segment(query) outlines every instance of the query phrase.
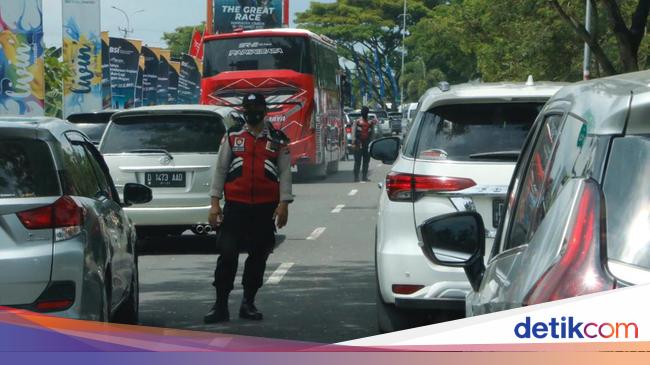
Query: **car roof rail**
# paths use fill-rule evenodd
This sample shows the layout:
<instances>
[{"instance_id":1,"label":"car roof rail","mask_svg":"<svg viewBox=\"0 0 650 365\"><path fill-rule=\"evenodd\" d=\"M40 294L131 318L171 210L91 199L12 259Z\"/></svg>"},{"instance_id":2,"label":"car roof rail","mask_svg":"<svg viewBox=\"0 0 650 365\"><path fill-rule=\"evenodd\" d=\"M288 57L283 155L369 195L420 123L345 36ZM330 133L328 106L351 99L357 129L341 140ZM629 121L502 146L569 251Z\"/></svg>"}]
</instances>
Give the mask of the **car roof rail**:
<instances>
[{"instance_id":1,"label":"car roof rail","mask_svg":"<svg viewBox=\"0 0 650 365\"><path fill-rule=\"evenodd\" d=\"M451 87L449 83L446 81L442 81L438 83L438 87L442 92L446 92L450 91Z\"/></svg>"}]
</instances>

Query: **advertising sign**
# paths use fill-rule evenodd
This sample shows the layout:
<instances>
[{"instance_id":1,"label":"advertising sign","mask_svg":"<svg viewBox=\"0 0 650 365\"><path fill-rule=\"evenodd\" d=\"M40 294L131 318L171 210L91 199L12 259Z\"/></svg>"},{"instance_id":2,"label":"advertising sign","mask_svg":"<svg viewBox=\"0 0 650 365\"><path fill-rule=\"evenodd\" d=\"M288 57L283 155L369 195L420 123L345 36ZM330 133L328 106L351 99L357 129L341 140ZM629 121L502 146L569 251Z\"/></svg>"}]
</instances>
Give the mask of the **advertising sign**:
<instances>
[{"instance_id":1,"label":"advertising sign","mask_svg":"<svg viewBox=\"0 0 650 365\"><path fill-rule=\"evenodd\" d=\"M143 106L143 81L144 69L145 65L144 58L143 56L140 56L139 64L138 69L138 74L136 83L135 102L135 107L138 107Z\"/></svg>"},{"instance_id":2,"label":"advertising sign","mask_svg":"<svg viewBox=\"0 0 650 365\"><path fill-rule=\"evenodd\" d=\"M42 0L0 0L0 114L11 115L42 116L44 112L44 96L45 92L44 83L44 54L43 31Z\"/></svg>"},{"instance_id":3,"label":"advertising sign","mask_svg":"<svg viewBox=\"0 0 650 365\"><path fill-rule=\"evenodd\" d=\"M102 43L100 29L100 0L63 0L63 58L72 73L72 78L65 80L64 88L64 116L66 117L71 114L85 112L94 112L102 109Z\"/></svg>"},{"instance_id":4,"label":"advertising sign","mask_svg":"<svg viewBox=\"0 0 650 365\"><path fill-rule=\"evenodd\" d=\"M203 57L203 35L200 31L196 30L194 30L189 50L189 54L200 59L204 58Z\"/></svg>"},{"instance_id":5,"label":"advertising sign","mask_svg":"<svg viewBox=\"0 0 650 365\"><path fill-rule=\"evenodd\" d=\"M170 62L169 83L169 89L168 87L169 93L168 104L172 105L174 104L178 104L178 85L180 73L180 69L181 65L180 62Z\"/></svg>"},{"instance_id":6,"label":"advertising sign","mask_svg":"<svg viewBox=\"0 0 650 365\"><path fill-rule=\"evenodd\" d=\"M169 93L169 79L170 65L171 55L169 50L160 50L160 59L158 72L157 93L157 105L164 105L168 103Z\"/></svg>"},{"instance_id":7,"label":"advertising sign","mask_svg":"<svg viewBox=\"0 0 650 365\"><path fill-rule=\"evenodd\" d=\"M182 58L178 86L178 104L197 104L199 101L201 93L202 65L197 59L185 53Z\"/></svg>"},{"instance_id":8,"label":"advertising sign","mask_svg":"<svg viewBox=\"0 0 650 365\"><path fill-rule=\"evenodd\" d=\"M142 50L142 54L144 58L145 65L143 79L143 106L151 106L157 104L157 87L159 63L159 48L143 47Z\"/></svg>"},{"instance_id":9,"label":"advertising sign","mask_svg":"<svg viewBox=\"0 0 650 365\"><path fill-rule=\"evenodd\" d=\"M101 84L102 102L102 109L110 109L112 102L111 90L110 65L109 58L110 60L109 49L109 32L101 32L102 50L102 80Z\"/></svg>"},{"instance_id":10,"label":"advertising sign","mask_svg":"<svg viewBox=\"0 0 650 365\"><path fill-rule=\"evenodd\" d=\"M215 10L215 15L214 19L215 25L214 29L219 33L229 33L236 29L250 30L255 29L278 28L282 26L283 22L283 0L216 0L214 8Z\"/></svg>"},{"instance_id":11,"label":"advertising sign","mask_svg":"<svg viewBox=\"0 0 650 365\"><path fill-rule=\"evenodd\" d=\"M126 109L134 107L135 103L135 99L136 85L138 73L141 48L141 41L110 37L110 63L112 99L112 108L117 109Z\"/></svg>"}]
</instances>

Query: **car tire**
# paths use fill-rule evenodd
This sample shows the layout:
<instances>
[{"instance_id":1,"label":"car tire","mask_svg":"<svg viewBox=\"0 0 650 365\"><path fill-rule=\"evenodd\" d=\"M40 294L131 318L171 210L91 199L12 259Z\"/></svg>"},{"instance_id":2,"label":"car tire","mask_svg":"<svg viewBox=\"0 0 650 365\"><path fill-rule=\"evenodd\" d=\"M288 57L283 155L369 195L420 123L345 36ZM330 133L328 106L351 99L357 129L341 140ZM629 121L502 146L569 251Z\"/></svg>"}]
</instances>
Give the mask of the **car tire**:
<instances>
[{"instance_id":1,"label":"car tire","mask_svg":"<svg viewBox=\"0 0 650 365\"><path fill-rule=\"evenodd\" d=\"M132 277L131 289L127 298L122 304L114 315L114 319L115 323L130 324L134 325L138 323L139 309L139 286L138 271L136 267Z\"/></svg>"},{"instance_id":2,"label":"car tire","mask_svg":"<svg viewBox=\"0 0 650 365\"><path fill-rule=\"evenodd\" d=\"M396 307L392 304L385 303L382 298L380 291L377 288L376 304L378 329L381 334L404 330L414 327L416 322L414 319L412 314Z\"/></svg>"}]
</instances>

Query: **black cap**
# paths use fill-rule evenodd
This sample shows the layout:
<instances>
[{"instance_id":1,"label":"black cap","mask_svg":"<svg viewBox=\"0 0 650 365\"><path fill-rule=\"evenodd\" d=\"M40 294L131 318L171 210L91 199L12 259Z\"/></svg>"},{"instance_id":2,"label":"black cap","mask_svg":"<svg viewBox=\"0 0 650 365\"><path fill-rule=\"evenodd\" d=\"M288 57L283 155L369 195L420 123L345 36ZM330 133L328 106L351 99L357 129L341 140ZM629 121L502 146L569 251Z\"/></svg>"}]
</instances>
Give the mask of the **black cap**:
<instances>
[{"instance_id":1,"label":"black cap","mask_svg":"<svg viewBox=\"0 0 650 365\"><path fill-rule=\"evenodd\" d=\"M248 109L252 108L259 109L265 109L267 105L266 102L265 98L263 95L256 93L253 93L245 95L243 100L242 105L244 109Z\"/></svg>"}]
</instances>

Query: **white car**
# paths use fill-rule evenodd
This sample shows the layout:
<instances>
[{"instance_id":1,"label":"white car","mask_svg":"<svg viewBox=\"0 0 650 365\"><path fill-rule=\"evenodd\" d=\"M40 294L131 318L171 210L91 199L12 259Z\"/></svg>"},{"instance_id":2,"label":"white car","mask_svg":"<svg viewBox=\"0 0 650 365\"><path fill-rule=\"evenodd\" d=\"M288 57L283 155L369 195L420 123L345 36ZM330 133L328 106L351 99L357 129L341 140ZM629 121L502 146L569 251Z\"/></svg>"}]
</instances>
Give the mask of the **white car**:
<instances>
[{"instance_id":1,"label":"white car","mask_svg":"<svg viewBox=\"0 0 650 365\"><path fill-rule=\"evenodd\" d=\"M400 138L392 137L375 141L371 148L372 157L387 163L395 162L381 192L376 233L376 266L378 285L377 305L379 328L383 333L407 328L420 324L444 320L464 312L466 296L471 288L463 270L435 265L423 255L416 229L421 224L432 217L468 210L479 211L487 225L488 251L491 247L504 207L505 197L519 153L529 130L546 101L565 84L555 83L534 83L530 81L526 84L465 84L452 87L445 83L427 92L420 101L420 107L412 128L400 152Z\"/></svg>"},{"instance_id":2,"label":"white car","mask_svg":"<svg viewBox=\"0 0 650 365\"><path fill-rule=\"evenodd\" d=\"M112 118L102 138L100 147L119 192L128 183L140 183L153 189L153 200L148 204L126 209L126 213L135 222L139 237L178 235L189 229L198 234L207 234L212 230L207 220L210 204L209 193L220 144L225 133L235 123L232 115L233 109L225 107L190 105L172 105L138 108L116 113Z\"/></svg>"}]
</instances>

